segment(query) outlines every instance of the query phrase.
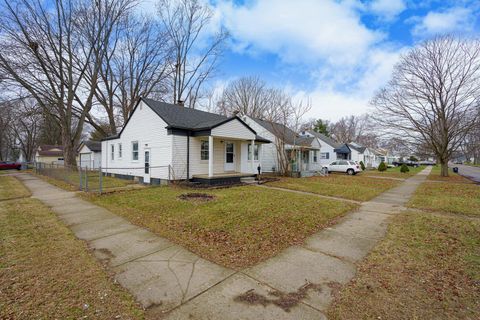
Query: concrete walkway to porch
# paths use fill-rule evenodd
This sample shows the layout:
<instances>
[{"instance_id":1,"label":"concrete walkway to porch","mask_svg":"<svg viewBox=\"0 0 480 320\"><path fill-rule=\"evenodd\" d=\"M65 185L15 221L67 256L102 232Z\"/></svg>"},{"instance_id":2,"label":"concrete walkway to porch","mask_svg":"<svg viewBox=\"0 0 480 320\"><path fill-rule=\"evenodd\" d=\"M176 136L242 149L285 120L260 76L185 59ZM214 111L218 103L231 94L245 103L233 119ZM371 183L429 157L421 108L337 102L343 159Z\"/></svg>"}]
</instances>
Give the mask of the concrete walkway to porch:
<instances>
[{"instance_id":1,"label":"concrete walkway to porch","mask_svg":"<svg viewBox=\"0 0 480 320\"><path fill-rule=\"evenodd\" d=\"M431 169L427 169L398 186L363 204L360 209L347 215L335 226L322 230L308 239L304 245L291 247L276 256L248 269L239 271L228 269L207 261L171 242L135 225L103 208L76 197L75 193L59 189L31 175L23 174L17 176L32 191L32 195L51 207L61 220L68 225L77 237L86 241L98 259L106 262L113 271L117 281L131 292L147 311L147 316L155 319L161 316L172 319L325 319L324 313L332 298L332 292L353 278L356 271L355 263L363 258L385 234L390 215L399 213L420 183L424 182ZM272 291L290 293L308 290L304 298L287 312L276 304ZM252 292L265 298L262 303L240 301L238 297Z\"/></svg>"}]
</instances>

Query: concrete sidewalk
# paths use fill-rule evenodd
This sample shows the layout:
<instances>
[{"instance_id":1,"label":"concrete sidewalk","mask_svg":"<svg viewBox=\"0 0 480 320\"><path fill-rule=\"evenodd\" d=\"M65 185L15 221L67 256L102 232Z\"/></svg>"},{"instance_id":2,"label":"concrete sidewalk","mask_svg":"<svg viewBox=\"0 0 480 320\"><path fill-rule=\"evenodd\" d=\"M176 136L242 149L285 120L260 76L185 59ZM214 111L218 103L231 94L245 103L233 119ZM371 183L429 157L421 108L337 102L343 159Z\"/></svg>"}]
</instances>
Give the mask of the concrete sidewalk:
<instances>
[{"instance_id":1,"label":"concrete sidewalk","mask_svg":"<svg viewBox=\"0 0 480 320\"><path fill-rule=\"evenodd\" d=\"M71 229L77 237L86 241L99 259L105 261L114 271L116 280L131 292L147 311L148 316L154 318L161 315L171 319L326 319L323 313L332 299L332 292L354 277L356 270L355 263L364 257L384 235L390 216L399 212L420 183L424 181L431 169L427 169L361 206L360 210L347 215L336 225L321 231L308 239L304 245L291 247L280 254L246 270L238 271L225 268L205 260L177 245L129 222L105 209L76 197L74 192L64 191L26 173L17 177L31 190L33 196L50 206ZM286 307L280 299L288 293L295 293L302 298ZM278 294L272 295L273 290Z\"/></svg>"}]
</instances>

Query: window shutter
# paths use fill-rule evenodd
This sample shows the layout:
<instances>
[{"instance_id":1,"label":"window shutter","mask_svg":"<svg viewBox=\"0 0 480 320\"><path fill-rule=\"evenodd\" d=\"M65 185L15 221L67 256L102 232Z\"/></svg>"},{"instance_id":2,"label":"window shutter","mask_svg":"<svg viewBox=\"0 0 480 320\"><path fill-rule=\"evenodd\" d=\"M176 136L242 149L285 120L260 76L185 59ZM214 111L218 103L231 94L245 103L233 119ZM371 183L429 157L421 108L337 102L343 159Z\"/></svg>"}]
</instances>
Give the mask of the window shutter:
<instances>
[{"instance_id":1,"label":"window shutter","mask_svg":"<svg viewBox=\"0 0 480 320\"><path fill-rule=\"evenodd\" d=\"M326 155L326 159L329 159L329 152L327 152Z\"/></svg>"}]
</instances>

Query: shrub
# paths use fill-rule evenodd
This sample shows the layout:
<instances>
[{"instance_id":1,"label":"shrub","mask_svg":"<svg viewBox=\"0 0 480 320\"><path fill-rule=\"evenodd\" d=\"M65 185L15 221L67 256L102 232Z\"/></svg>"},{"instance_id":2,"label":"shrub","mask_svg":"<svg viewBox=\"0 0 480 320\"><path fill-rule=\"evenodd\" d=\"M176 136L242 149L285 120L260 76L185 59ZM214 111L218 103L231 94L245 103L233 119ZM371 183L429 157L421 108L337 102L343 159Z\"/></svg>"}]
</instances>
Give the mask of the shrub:
<instances>
[{"instance_id":1,"label":"shrub","mask_svg":"<svg viewBox=\"0 0 480 320\"><path fill-rule=\"evenodd\" d=\"M402 164L401 169L400 167L400 172L405 173L410 171L407 165L406 164Z\"/></svg>"},{"instance_id":2,"label":"shrub","mask_svg":"<svg viewBox=\"0 0 480 320\"><path fill-rule=\"evenodd\" d=\"M363 171L364 171L366 167L365 166L363 162L364 161L360 161L360 166L362 170Z\"/></svg>"},{"instance_id":3,"label":"shrub","mask_svg":"<svg viewBox=\"0 0 480 320\"><path fill-rule=\"evenodd\" d=\"M378 167L378 171L382 172L387 170L387 164L386 166L385 162L382 161Z\"/></svg>"}]
</instances>

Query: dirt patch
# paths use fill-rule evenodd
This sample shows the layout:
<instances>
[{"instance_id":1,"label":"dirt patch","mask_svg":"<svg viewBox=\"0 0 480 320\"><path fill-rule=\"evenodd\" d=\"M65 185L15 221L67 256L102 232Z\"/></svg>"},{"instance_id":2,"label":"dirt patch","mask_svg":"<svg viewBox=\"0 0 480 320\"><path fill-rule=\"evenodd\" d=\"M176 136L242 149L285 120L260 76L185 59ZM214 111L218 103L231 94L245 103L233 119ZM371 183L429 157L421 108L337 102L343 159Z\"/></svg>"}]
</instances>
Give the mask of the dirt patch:
<instances>
[{"instance_id":1,"label":"dirt patch","mask_svg":"<svg viewBox=\"0 0 480 320\"><path fill-rule=\"evenodd\" d=\"M216 197L213 195L202 193L186 193L178 196L178 198L182 200L193 201L210 201L214 199Z\"/></svg>"},{"instance_id":2,"label":"dirt patch","mask_svg":"<svg viewBox=\"0 0 480 320\"><path fill-rule=\"evenodd\" d=\"M321 291L321 285L311 283L307 283L294 292L285 293L280 291L271 291L267 294L274 298L271 298L257 293L252 289L234 298L234 301L243 303L251 305L261 305L265 307L270 304L276 305L285 311L288 312L297 305L308 296L308 291L313 290L319 292Z\"/></svg>"}]
</instances>

